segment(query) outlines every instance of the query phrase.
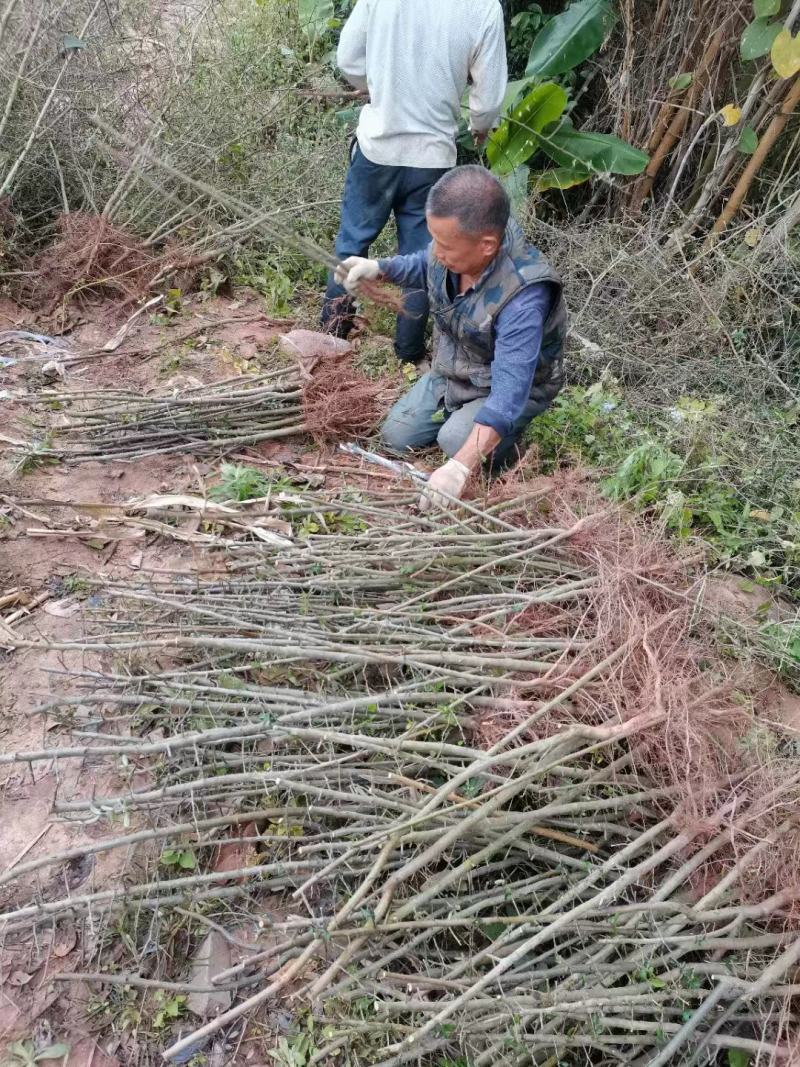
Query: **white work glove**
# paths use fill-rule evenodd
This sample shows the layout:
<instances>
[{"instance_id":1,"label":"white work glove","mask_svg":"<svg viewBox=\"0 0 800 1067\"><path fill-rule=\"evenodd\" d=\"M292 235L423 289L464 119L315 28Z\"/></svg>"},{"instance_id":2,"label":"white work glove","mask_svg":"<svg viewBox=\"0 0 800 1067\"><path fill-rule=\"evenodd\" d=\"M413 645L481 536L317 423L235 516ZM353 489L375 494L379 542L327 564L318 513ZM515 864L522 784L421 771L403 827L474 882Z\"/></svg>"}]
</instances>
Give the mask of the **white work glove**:
<instances>
[{"instance_id":1,"label":"white work glove","mask_svg":"<svg viewBox=\"0 0 800 1067\"><path fill-rule=\"evenodd\" d=\"M357 295L362 281L376 281L380 275L380 269L378 261L355 256L345 258L336 268L334 272L334 278L337 283L343 286L350 295Z\"/></svg>"},{"instance_id":2,"label":"white work glove","mask_svg":"<svg viewBox=\"0 0 800 1067\"><path fill-rule=\"evenodd\" d=\"M453 506L452 501L442 494L447 494L448 497L460 498L471 473L469 468L456 459L450 459L431 475L419 501L419 509L423 512L435 507L445 508Z\"/></svg>"}]
</instances>

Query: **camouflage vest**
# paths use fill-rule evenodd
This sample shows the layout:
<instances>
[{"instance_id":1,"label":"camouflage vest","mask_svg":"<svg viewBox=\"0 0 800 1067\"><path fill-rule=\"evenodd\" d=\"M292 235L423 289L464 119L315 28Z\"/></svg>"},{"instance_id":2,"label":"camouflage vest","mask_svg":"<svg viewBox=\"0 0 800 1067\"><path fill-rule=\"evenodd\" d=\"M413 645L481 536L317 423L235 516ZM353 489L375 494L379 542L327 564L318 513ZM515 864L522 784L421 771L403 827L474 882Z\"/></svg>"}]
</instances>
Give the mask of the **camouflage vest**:
<instances>
[{"instance_id":1,"label":"camouflage vest","mask_svg":"<svg viewBox=\"0 0 800 1067\"><path fill-rule=\"evenodd\" d=\"M433 371L447 378L445 406L452 411L471 401L489 394L491 386L491 369L494 356L495 319L510 300L523 289L542 282L549 282L554 294L551 309L545 324L541 350L531 391L531 400L549 404L564 385L563 350L566 334L567 318L560 277L533 246L528 244L518 224L511 219L498 254L474 286L453 300L447 293L447 270L433 255L433 244L429 252L428 273L428 295L436 333Z\"/></svg>"}]
</instances>

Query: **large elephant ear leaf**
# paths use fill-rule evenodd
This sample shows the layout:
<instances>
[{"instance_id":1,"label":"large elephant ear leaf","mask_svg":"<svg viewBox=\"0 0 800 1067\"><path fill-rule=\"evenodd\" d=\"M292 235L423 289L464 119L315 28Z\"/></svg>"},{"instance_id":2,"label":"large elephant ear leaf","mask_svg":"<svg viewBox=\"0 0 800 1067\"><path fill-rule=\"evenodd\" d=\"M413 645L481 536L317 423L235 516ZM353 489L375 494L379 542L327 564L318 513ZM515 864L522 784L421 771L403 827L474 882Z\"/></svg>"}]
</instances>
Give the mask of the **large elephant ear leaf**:
<instances>
[{"instance_id":1,"label":"large elephant ear leaf","mask_svg":"<svg viewBox=\"0 0 800 1067\"><path fill-rule=\"evenodd\" d=\"M315 41L325 35L329 28L329 23L334 15L334 0L298 0L298 18L301 29L309 40Z\"/></svg>"},{"instance_id":2,"label":"large elephant ear leaf","mask_svg":"<svg viewBox=\"0 0 800 1067\"><path fill-rule=\"evenodd\" d=\"M544 171L533 176L531 184L534 192L540 193L551 190L565 190L586 182L591 176L591 171L581 167L560 167Z\"/></svg>"},{"instance_id":3,"label":"large elephant ear leaf","mask_svg":"<svg viewBox=\"0 0 800 1067\"><path fill-rule=\"evenodd\" d=\"M647 154L624 141L612 135L577 130L570 124L565 122L549 131L541 134L539 140L542 149L559 167L589 171L593 173L609 173L625 175L641 174L650 159Z\"/></svg>"},{"instance_id":4,"label":"large elephant ear leaf","mask_svg":"<svg viewBox=\"0 0 800 1067\"><path fill-rule=\"evenodd\" d=\"M551 19L537 35L532 46L526 70L526 76L550 77L570 71L579 65L600 48L616 20L616 15L609 0L578 0L560 14Z\"/></svg>"},{"instance_id":5,"label":"large elephant ear leaf","mask_svg":"<svg viewBox=\"0 0 800 1067\"><path fill-rule=\"evenodd\" d=\"M493 171L500 176L510 174L527 160L539 146L537 133L557 121L563 113L567 103L567 94L562 87L553 83L545 83L534 88L517 106L492 135L487 150L487 157Z\"/></svg>"}]
</instances>

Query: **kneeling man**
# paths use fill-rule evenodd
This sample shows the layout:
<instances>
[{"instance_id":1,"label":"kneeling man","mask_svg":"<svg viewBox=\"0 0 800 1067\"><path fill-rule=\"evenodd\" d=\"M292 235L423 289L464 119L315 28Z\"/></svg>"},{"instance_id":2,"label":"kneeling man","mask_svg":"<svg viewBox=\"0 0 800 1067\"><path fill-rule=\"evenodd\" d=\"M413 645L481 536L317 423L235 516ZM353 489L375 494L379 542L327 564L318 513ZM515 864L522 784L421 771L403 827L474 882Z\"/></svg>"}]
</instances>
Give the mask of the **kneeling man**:
<instances>
[{"instance_id":1,"label":"kneeling man","mask_svg":"<svg viewBox=\"0 0 800 1067\"><path fill-rule=\"evenodd\" d=\"M382 428L384 443L399 454L438 443L449 459L431 475L420 506L444 505L461 496L470 474L487 461L495 471L517 458L519 441L530 421L550 405L564 383L562 351L566 334L566 313L560 277L533 246L527 243L518 224L510 216L510 201L501 183L485 168L467 165L447 172L432 188L427 198L426 221L433 241L420 252L376 261L352 256L339 265L337 279L354 295L362 281L384 279L407 289L426 289L435 330L432 368L392 408Z\"/></svg>"}]
</instances>

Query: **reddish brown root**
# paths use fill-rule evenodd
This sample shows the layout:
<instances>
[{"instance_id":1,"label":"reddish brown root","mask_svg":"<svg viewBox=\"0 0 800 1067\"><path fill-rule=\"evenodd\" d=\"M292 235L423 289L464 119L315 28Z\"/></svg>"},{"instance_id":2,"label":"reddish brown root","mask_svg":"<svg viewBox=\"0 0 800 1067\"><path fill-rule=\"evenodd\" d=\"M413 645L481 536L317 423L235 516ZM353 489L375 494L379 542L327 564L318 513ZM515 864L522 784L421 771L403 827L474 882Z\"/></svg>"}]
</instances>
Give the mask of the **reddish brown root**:
<instances>
[{"instance_id":1,"label":"reddish brown root","mask_svg":"<svg viewBox=\"0 0 800 1067\"><path fill-rule=\"evenodd\" d=\"M542 688L518 686L519 710L476 714L471 730L475 744L494 744L556 693L566 677L577 668L587 669L621 646L628 651L612 670L542 718L524 740L545 737L576 723L595 728L639 720L644 724L628 741L635 768L645 780L678 789L678 801L667 808L677 826L695 833L694 847L720 832L715 813L735 800L730 821L731 844L715 854L713 861L695 874L699 894L726 874L753 842L773 833L790 817L800 798L800 775L795 762L779 757L780 740L759 722L753 710L760 683L745 668L722 658L696 610L689 564L660 532L627 509L602 498L593 479L581 470L560 471L548 479L533 474L529 461L488 486L486 504L505 503L504 519L529 528L570 528L587 515L593 519L559 549L597 580L573 605L534 605L503 621L491 620L495 632L572 637L586 646L539 681ZM778 834L776 842L748 871L740 892L752 901L800 881L800 827Z\"/></svg>"},{"instance_id":2,"label":"reddish brown root","mask_svg":"<svg viewBox=\"0 0 800 1067\"><path fill-rule=\"evenodd\" d=\"M115 226L104 217L81 212L73 212L61 216L58 225L60 235L56 241L37 255L30 264L31 273L20 288L18 298L24 304L52 310L57 304L71 300L80 303L100 297L110 297L121 301L123 306L143 298L156 276L163 271L168 262L173 266L177 260L174 254L167 256L146 247L142 241Z\"/></svg>"},{"instance_id":3,"label":"reddish brown root","mask_svg":"<svg viewBox=\"0 0 800 1067\"><path fill-rule=\"evenodd\" d=\"M304 385L303 405L305 426L317 442L368 436L377 429L398 393L399 385L397 378L369 379L354 368L350 354L336 357L329 356L317 361Z\"/></svg>"}]
</instances>

